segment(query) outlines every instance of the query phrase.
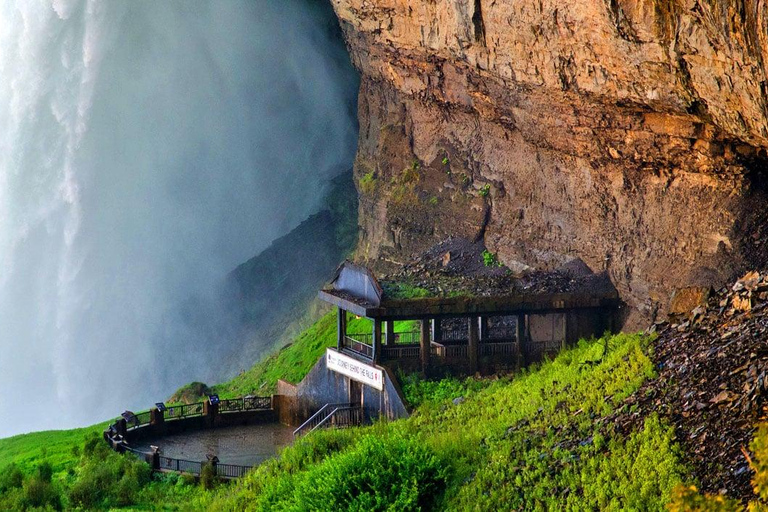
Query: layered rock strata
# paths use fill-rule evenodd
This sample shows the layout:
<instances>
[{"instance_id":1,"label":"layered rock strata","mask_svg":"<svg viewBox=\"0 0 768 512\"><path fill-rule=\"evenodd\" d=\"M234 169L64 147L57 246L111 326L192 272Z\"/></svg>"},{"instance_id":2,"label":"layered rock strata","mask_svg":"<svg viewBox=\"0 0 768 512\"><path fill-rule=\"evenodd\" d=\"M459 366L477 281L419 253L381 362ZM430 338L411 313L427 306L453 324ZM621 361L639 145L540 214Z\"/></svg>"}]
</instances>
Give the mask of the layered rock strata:
<instances>
[{"instance_id":1,"label":"layered rock strata","mask_svg":"<svg viewBox=\"0 0 768 512\"><path fill-rule=\"evenodd\" d=\"M552 268L578 256L595 271L606 270L635 315L629 322L638 325L665 311L673 289L693 284L719 284L763 259L766 148L768 144L768 93L766 83L768 56L768 5L762 1L633 0L570 2L562 0L332 0L356 65L363 75L359 101L360 139L355 169L359 193L362 234L357 257L383 270L391 269L449 235L480 238L511 268Z\"/></svg>"}]
</instances>

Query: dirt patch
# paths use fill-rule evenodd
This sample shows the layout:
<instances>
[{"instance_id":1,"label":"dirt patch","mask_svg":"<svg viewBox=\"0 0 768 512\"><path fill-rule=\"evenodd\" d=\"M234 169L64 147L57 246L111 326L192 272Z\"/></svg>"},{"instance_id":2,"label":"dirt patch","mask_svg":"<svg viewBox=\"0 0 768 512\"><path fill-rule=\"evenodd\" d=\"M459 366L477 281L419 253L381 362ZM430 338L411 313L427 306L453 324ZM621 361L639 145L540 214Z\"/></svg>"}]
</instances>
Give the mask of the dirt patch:
<instances>
[{"instance_id":1,"label":"dirt patch","mask_svg":"<svg viewBox=\"0 0 768 512\"><path fill-rule=\"evenodd\" d=\"M536 294L553 293L609 293L613 288L606 274L594 274L581 260L573 260L559 269L550 272L536 271L517 273L500 263L481 241L474 242L465 238L451 237L437 244L395 273L382 277L382 284L385 289L394 283L402 283L427 291L429 296L501 296L524 293Z\"/></svg>"},{"instance_id":2,"label":"dirt patch","mask_svg":"<svg viewBox=\"0 0 768 512\"><path fill-rule=\"evenodd\" d=\"M626 400L625 407L614 419L624 431L638 425L642 418L655 411L671 421L703 492L726 493L734 498L745 500L753 496L750 483L752 474L743 450L748 450L757 422L768 420L768 342L768 273L751 272L731 286L712 292L706 302L686 314L652 327L658 334L653 356L658 370L658 378L647 382L637 393Z\"/></svg>"}]
</instances>

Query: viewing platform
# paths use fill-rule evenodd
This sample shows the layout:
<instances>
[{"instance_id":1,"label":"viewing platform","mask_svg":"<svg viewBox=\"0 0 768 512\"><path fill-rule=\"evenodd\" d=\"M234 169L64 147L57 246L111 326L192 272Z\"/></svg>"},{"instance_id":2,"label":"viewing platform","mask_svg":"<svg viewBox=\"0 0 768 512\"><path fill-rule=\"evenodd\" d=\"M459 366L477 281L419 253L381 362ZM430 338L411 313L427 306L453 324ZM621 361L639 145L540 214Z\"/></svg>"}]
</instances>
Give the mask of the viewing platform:
<instances>
[{"instance_id":1,"label":"viewing platform","mask_svg":"<svg viewBox=\"0 0 768 512\"><path fill-rule=\"evenodd\" d=\"M385 282L384 287L370 270L346 261L338 270L329 287L319 292L319 298L338 307L338 328L337 351L373 365L380 363L406 371L421 371L425 373L489 373L516 369L555 354L578 339L598 336L613 328L613 319L619 304L618 292L603 280L590 288L589 282L598 283L597 279L585 280L586 285L577 290L562 292L527 292L511 287L506 293L495 290L483 295L451 290L443 296L398 297L397 292L404 287L396 282ZM347 327L349 314L371 319L371 333L349 333ZM416 327L400 332L396 325L403 322Z\"/></svg>"}]
</instances>

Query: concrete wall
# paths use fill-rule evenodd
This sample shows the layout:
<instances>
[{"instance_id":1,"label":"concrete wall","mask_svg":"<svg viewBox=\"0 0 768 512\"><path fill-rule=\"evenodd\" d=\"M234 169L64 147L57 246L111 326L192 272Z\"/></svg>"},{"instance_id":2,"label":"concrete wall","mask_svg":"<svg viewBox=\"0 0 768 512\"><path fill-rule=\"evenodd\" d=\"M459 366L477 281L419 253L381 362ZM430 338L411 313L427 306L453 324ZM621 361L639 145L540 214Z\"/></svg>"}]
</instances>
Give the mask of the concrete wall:
<instances>
[{"instance_id":1,"label":"concrete wall","mask_svg":"<svg viewBox=\"0 0 768 512\"><path fill-rule=\"evenodd\" d=\"M307 419L324 405L328 403L345 403L350 401L350 378L340 374L327 368L324 354L303 380L295 386L295 401L281 413L281 421L291 425L297 426ZM366 418L370 420L383 416L389 419L407 418L409 414L402 393L392 372L385 367L376 366L384 371L384 387L381 391L366 385L362 385L362 400L365 411Z\"/></svg>"}]
</instances>

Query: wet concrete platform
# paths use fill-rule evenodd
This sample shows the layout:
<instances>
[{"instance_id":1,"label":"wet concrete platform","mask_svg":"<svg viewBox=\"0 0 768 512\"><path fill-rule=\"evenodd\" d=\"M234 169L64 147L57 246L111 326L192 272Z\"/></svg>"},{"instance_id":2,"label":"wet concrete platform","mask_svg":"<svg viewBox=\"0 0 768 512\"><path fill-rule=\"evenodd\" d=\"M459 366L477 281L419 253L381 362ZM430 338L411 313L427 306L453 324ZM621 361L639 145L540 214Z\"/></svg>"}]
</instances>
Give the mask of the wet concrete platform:
<instances>
[{"instance_id":1,"label":"wet concrete platform","mask_svg":"<svg viewBox=\"0 0 768 512\"><path fill-rule=\"evenodd\" d=\"M293 439L293 429L282 424L271 423L265 424L221 428L189 432L144 440L134 447L149 451L151 445L159 446L163 455L168 457L193 461L206 461L209 454L217 456L221 463L249 466L256 465L269 458L276 456L280 449L292 443Z\"/></svg>"}]
</instances>

